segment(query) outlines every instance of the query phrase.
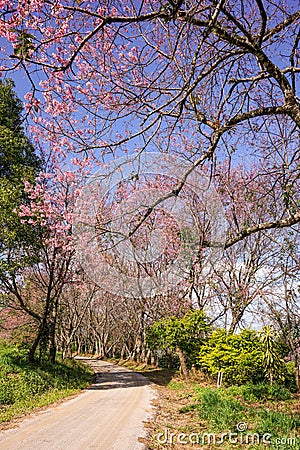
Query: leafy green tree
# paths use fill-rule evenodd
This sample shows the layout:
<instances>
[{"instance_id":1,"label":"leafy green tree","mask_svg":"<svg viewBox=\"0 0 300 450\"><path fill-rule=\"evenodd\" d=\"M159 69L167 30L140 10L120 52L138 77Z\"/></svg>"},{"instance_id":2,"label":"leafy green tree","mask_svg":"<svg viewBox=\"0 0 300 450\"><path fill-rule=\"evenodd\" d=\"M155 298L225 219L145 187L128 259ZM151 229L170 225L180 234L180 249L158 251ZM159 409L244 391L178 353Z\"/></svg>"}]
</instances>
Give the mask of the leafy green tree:
<instances>
[{"instance_id":1,"label":"leafy green tree","mask_svg":"<svg viewBox=\"0 0 300 450\"><path fill-rule=\"evenodd\" d=\"M22 178L28 179L28 177L32 177L40 167L41 163L35 152L33 145L25 134L22 125L22 114L23 110L22 103L15 94L14 89L14 84L12 80L8 80L5 82L0 81L0 176L17 182L22 181Z\"/></svg>"},{"instance_id":2,"label":"leafy green tree","mask_svg":"<svg viewBox=\"0 0 300 450\"><path fill-rule=\"evenodd\" d=\"M188 377L187 360L191 364L196 361L196 357L207 336L209 329L208 320L202 310L191 310L185 314L182 318L175 317L175 316L163 319L154 323L148 331L147 336L148 345L153 349L160 350L168 350L176 352L180 362L183 375L186 379Z\"/></svg>"},{"instance_id":3,"label":"leafy green tree","mask_svg":"<svg viewBox=\"0 0 300 450\"><path fill-rule=\"evenodd\" d=\"M242 384L250 381L254 383L262 381L264 377L263 368L263 361L264 353L262 343L255 331L248 329L244 330L240 333L229 333L223 329L218 329L212 333L207 342L200 350L198 360L198 365L212 375L216 376L219 371L223 371L225 383L234 384Z\"/></svg>"},{"instance_id":4,"label":"leafy green tree","mask_svg":"<svg viewBox=\"0 0 300 450\"><path fill-rule=\"evenodd\" d=\"M34 148L29 139L25 134L22 124L22 104L14 92L14 83L10 80L4 81L0 81L0 280L5 289L8 274L17 269L30 264L30 259L27 254L23 251L24 245L35 246L37 241L35 238L36 229L29 224L23 223L17 213L17 209L20 205L30 201L25 192L24 185L24 181L33 182L42 165L41 160L36 154ZM34 251L31 256L34 257Z\"/></svg>"}]
</instances>

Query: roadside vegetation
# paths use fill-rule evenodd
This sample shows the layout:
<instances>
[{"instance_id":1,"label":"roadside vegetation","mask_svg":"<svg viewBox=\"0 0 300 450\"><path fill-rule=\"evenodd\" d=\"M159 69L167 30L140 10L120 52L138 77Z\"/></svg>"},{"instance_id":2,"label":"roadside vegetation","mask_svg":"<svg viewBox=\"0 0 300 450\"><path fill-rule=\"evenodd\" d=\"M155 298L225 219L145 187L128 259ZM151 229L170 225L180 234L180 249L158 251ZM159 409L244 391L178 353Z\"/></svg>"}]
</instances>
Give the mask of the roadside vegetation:
<instances>
[{"instance_id":1,"label":"roadside vegetation","mask_svg":"<svg viewBox=\"0 0 300 450\"><path fill-rule=\"evenodd\" d=\"M182 449L205 448L243 449L246 444L249 449L269 448L274 449L286 449L299 448L300 440L300 419L299 396L297 392L297 374L287 345L283 337L270 326L266 326L259 330L245 329L235 333L211 326L208 319L203 312L197 310L188 312L180 318L171 317L158 321L148 329L147 337L149 347L158 354L158 363L156 367L139 364L129 361L120 363L142 373L155 383L159 392L156 417L149 424L148 449L171 448Z\"/></svg>"},{"instance_id":2,"label":"roadside vegetation","mask_svg":"<svg viewBox=\"0 0 300 450\"><path fill-rule=\"evenodd\" d=\"M197 310L189 310L180 318L174 316L157 321L147 330L147 340L149 348L156 353L158 366L179 369L183 378L187 379L193 370L197 369L216 383L219 375L226 386L234 385L267 383L271 385L276 384L282 385L294 392L299 388L298 368L293 360L291 352L283 335L270 326L263 327L259 330L254 330L247 328L238 332L231 332L222 328L214 327L203 311Z\"/></svg>"},{"instance_id":3,"label":"roadside vegetation","mask_svg":"<svg viewBox=\"0 0 300 450\"><path fill-rule=\"evenodd\" d=\"M78 361L70 359L61 360L58 358L57 362L53 364L47 361L42 360L33 364L28 362L28 350L19 346L5 343L0 343L0 423L6 422L24 415L35 409L48 405L78 392L89 385L92 379L92 374L89 368Z\"/></svg>"},{"instance_id":4,"label":"roadside vegetation","mask_svg":"<svg viewBox=\"0 0 300 450\"><path fill-rule=\"evenodd\" d=\"M208 378L203 372L195 370L189 374L189 378L184 380L177 371L143 365L128 361L120 361L119 363L139 372L151 380L158 391L156 403L156 415L147 423L148 435L146 442L148 450L169 449L182 449L191 450L196 448L207 449L248 449L255 450L263 448L282 450L299 448L300 436L300 419L299 396L280 384L272 384L265 382L254 384L250 382L239 385L224 386L218 389L212 378Z\"/></svg>"}]
</instances>

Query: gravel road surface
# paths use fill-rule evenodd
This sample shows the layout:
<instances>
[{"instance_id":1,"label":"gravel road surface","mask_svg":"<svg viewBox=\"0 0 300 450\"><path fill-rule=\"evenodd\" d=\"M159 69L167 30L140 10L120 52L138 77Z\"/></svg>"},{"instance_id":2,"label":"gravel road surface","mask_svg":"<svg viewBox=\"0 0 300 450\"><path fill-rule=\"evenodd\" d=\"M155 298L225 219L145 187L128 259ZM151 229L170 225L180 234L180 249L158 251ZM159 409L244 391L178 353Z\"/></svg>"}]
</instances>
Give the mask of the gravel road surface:
<instances>
[{"instance_id":1,"label":"gravel road surface","mask_svg":"<svg viewBox=\"0 0 300 450\"><path fill-rule=\"evenodd\" d=\"M17 424L17 428L6 429L0 433L0 450L80 450L93 449L106 450L141 450L145 448L137 439L146 435L143 424L152 414L151 400L155 398L155 392L146 378L125 368L106 362L93 359L81 358L93 368L96 373L96 379L94 384L74 398L30 416Z\"/></svg>"}]
</instances>

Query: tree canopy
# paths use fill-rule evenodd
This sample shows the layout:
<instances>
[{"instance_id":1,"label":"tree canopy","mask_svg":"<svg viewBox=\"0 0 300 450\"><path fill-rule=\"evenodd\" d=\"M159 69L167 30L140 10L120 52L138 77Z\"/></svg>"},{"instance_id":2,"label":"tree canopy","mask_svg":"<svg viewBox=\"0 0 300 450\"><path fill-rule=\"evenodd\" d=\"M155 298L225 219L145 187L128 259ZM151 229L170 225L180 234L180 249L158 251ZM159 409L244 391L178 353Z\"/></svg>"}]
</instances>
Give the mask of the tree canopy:
<instances>
[{"instance_id":1,"label":"tree canopy","mask_svg":"<svg viewBox=\"0 0 300 450\"><path fill-rule=\"evenodd\" d=\"M111 0L102 5L91 1L82 2L25 2L21 5L14 2L4 2L1 33L12 45L2 51L2 70L22 70L32 86L27 96L27 108L32 117L36 136L59 155L69 152L102 160L112 153L152 150L181 154L191 162L191 168L175 190L179 194L189 173L196 167L211 168L213 178L217 183L219 174L240 164L247 172L251 166L250 181L259 180L263 184L268 173L277 197L272 214L264 214L259 221L251 220L246 224L238 216L227 243L227 247L257 231L290 226L300 221L298 190L299 176L297 139L300 120L299 91L299 11L297 2L264 0L214 1L162 1L122 2ZM222 165L225 159L228 163L227 170ZM250 201L244 194L243 201Z\"/></svg>"},{"instance_id":2,"label":"tree canopy","mask_svg":"<svg viewBox=\"0 0 300 450\"><path fill-rule=\"evenodd\" d=\"M2 179L11 180L18 184L22 183L23 179L28 181L34 177L41 166L41 161L37 156L34 148L28 137L25 134L22 126L23 120L22 115L23 109L22 102L17 97L14 91L14 84L11 80L0 82L0 176Z\"/></svg>"},{"instance_id":3,"label":"tree canopy","mask_svg":"<svg viewBox=\"0 0 300 450\"><path fill-rule=\"evenodd\" d=\"M13 81L0 82L0 201L0 236L1 268L4 274L7 269L19 264L22 258L22 245L27 241L33 243L34 237L32 233L32 227L22 223L21 219L18 215L17 208L23 203L29 200L25 192L25 182L33 182L41 166L41 160L36 154L34 148L22 127L22 104L15 94Z\"/></svg>"}]
</instances>

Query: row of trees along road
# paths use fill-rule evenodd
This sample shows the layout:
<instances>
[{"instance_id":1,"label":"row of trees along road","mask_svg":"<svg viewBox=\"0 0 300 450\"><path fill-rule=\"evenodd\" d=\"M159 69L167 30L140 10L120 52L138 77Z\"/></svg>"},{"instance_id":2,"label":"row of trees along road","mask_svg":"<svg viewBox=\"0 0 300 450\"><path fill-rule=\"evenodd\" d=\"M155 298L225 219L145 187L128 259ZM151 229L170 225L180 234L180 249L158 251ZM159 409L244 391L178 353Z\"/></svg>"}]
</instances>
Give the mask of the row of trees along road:
<instances>
[{"instance_id":1,"label":"row of trees along road","mask_svg":"<svg viewBox=\"0 0 300 450\"><path fill-rule=\"evenodd\" d=\"M1 297L4 305L5 325L23 320L31 337L31 360L38 349L54 359L57 346L65 352L78 349L96 352L103 356L115 354L145 360L151 356L146 340L146 330L154 321L171 316L182 317L191 304L207 311L213 325L224 325L231 333L252 322L272 323L282 334L299 371L298 357L299 315L297 304L299 296L299 127L300 120L299 91L299 10L296 2L248 1L162 1L121 2L110 0L102 6L92 1L69 3L59 2L14 2L4 0L0 14L2 46L0 53L2 77L12 73L22 74L28 82L25 109L31 140L42 155L41 159L34 155L33 148L22 129L20 103L16 98L9 83L2 81L1 161ZM148 150L177 154L191 163L191 170L200 168L209 175L219 193L228 223L228 230L223 259L203 282L199 260L192 269L187 280L167 294L149 298L128 299L105 293L84 275L76 256L71 233L73 208L81 186L89 170L117 155ZM136 178L117 194L125 196L145 180ZM172 189L173 195L183 195L186 179L184 175ZM211 245L209 235L203 236L200 254Z\"/></svg>"}]
</instances>

